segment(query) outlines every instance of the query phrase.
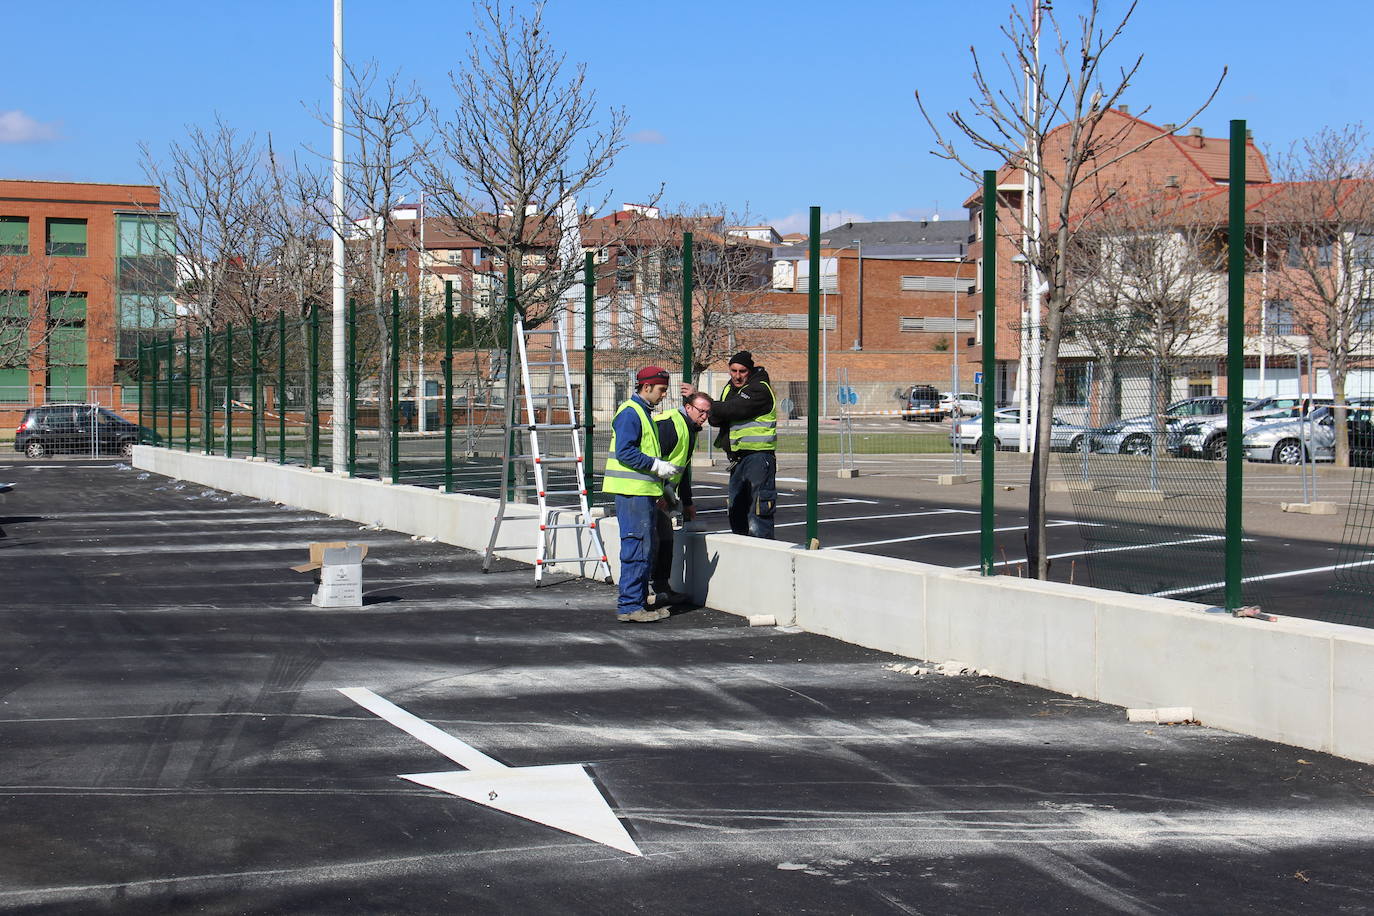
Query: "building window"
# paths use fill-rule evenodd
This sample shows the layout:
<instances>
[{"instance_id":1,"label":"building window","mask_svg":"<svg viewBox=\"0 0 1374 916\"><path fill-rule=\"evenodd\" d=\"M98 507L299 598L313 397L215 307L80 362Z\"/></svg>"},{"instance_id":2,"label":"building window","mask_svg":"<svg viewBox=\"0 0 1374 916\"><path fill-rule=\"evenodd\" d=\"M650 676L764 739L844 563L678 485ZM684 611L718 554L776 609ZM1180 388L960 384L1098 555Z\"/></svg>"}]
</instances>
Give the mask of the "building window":
<instances>
[{"instance_id":1,"label":"building window","mask_svg":"<svg viewBox=\"0 0 1374 916\"><path fill-rule=\"evenodd\" d=\"M22 291L0 291L0 403L29 403L29 378L28 369L30 338L29 293Z\"/></svg>"},{"instance_id":2,"label":"building window","mask_svg":"<svg viewBox=\"0 0 1374 916\"><path fill-rule=\"evenodd\" d=\"M1353 324L1355 331L1364 332L1374 331L1374 300L1365 299L1356 302L1353 317Z\"/></svg>"},{"instance_id":3,"label":"building window","mask_svg":"<svg viewBox=\"0 0 1374 916\"><path fill-rule=\"evenodd\" d=\"M61 257L87 257L87 221L83 219L49 218L47 224L46 252L48 256Z\"/></svg>"},{"instance_id":4,"label":"building window","mask_svg":"<svg viewBox=\"0 0 1374 916\"><path fill-rule=\"evenodd\" d=\"M1088 363L1062 365L1057 372L1055 399L1056 404L1064 406L1082 406L1088 404Z\"/></svg>"},{"instance_id":5,"label":"building window","mask_svg":"<svg viewBox=\"0 0 1374 916\"><path fill-rule=\"evenodd\" d=\"M48 300L47 383L49 400L78 402L86 400L87 371L87 330L86 326L87 302L85 293L50 294Z\"/></svg>"},{"instance_id":6,"label":"building window","mask_svg":"<svg viewBox=\"0 0 1374 916\"><path fill-rule=\"evenodd\" d=\"M633 291L634 287L634 270L618 269L616 273L616 289L619 291Z\"/></svg>"},{"instance_id":7,"label":"building window","mask_svg":"<svg viewBox=\"0 0 1374 916\"><path fill-rule=\"evenodd\" d=\"M1271 299L1264 302L1264 320L1267 335L1280 336L1291 335L1295 333L1295 322L1292 304L1290 300L1282 299Z\"/></svg>"},{"instance_id":8,"label":"building window","mask_svg":"<svg viewBox=\"0 0 1374 916\"><path fill-rule=\"evenodd\" d=\"M26 217L0 216L0 255L8 255L27 256L29 252L28 235L29 221Z\"/></svg>"},{"instance_id":9,"label":"building window","mask_svg":"<svg viewBox=\"0 0 1374 916\"><path fill-rule=\"evenodd\" d=\"M1369 268L1374 267L1374 235L1367 233L1355 233L1351 239L1350 256L1352 266L1360 268Z\"/></svg>"}]
</instances>

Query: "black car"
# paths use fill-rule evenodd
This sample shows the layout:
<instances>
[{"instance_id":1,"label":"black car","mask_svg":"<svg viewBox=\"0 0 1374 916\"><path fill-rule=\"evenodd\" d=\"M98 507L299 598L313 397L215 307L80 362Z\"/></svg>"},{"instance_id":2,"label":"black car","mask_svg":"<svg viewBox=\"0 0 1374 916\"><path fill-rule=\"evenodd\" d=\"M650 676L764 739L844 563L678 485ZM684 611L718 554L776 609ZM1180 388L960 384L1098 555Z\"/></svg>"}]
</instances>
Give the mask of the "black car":
<instances>
[{"instance_id":1,"label":"black car","mask_svg":"<svg viewBox=\"0 0 1374 916\"><path fill-rule=\"evenodd\" d=\"M156 438L152 432L98 405L84 404L59 404L28 408L16 432L15 449L34 459L61 452L100 453L117 453L127 457L132 456L133 446L141 442L153 442Z\"/></svg>"}]
</instances>

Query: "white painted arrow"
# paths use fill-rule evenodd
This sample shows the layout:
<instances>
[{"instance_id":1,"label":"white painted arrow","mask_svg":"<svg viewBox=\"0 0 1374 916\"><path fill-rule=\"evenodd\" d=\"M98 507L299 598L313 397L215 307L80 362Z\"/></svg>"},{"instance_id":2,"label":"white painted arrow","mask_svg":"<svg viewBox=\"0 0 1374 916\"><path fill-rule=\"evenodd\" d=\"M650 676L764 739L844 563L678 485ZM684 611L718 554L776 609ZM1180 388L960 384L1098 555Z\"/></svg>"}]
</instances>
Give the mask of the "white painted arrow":
<instances>
[{"instance_id":1,"label":"white painted arrow","mask_svg":"<svg viewBox=\"0 0 1374 916\"><path fill-rule=\"evenodd\" d=\"M581 764L508 767L365 688L337 688L344 696L464 767L464 770L398 775L402 778L639 856L643 855Z\"/></svg>"}]
</instances>

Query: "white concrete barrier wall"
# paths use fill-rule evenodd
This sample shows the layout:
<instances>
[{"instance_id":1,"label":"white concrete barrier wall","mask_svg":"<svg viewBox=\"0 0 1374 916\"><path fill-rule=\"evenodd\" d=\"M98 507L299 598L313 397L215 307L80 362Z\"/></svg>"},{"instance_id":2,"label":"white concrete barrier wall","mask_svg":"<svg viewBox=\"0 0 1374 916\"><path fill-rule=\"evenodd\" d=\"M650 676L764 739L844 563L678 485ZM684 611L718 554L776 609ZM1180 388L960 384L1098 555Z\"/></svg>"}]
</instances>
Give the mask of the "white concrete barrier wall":
<instances>
[{"instance_id":1,"label":"white concrete barrier wall","mask_svg":"<svg viewBox=\"0 0 1374 916\"><path fill-rule=\"evenodd\" d=\"M681 586L709 607L740 615L773 614L780 623L899 655L936 661L958 660L995 676L1123 706L1189 706L1204 724L1374 763L1374 630L1291 618L1270 622L1234 618L1204 605L1010 577L991 577L910 561L830 550L806 551L792 545L725 534L688 534L680 544L687 574ZM140 446L135 450L134 465L156 473L437 540L472 550L485 550L495 512L495 500L310 472L305 469ZM533 522L510 521L503 526L501 544L533 543ZM618 529L613 518L599 523L613 571L618 574ZM502 554L530 563L530 551Z\"/></svg>"}]
</instances>

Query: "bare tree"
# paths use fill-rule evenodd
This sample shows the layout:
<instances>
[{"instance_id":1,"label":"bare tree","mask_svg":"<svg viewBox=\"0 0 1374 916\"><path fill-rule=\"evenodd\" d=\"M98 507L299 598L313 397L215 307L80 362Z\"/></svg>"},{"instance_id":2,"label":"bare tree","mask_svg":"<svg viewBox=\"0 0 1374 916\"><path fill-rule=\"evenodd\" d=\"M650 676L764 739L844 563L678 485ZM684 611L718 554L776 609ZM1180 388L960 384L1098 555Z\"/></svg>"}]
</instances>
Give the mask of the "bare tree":
<instances>
[{"instance_id":1,"label":"bare tree","mask_svg":"<svg viewBox=\"0 0 1374 916\"><path fill-rule=\"evenodd\" d=\"M141 146L143 169L150 183L160 186L162 207L176 215L175 253L179 275L178 298L191 304L184 318L199 328L219 328L231 322L241 325L259 315L264 291L273 275L275 254L265 217L273 208L272 187L265 170L265 151L253 134L243 135L219 118L210 129L190 126L185 140L171 142L162 160L145 144Z\"/></svg>"},{"instance_id":2,"label":"bare tree","mask_svg":"<svg viewBox=\"0 0 1374 916\"><path fill-rule=\"evenodd\" d=\"M396 396L391 381L393 360L399 359L398 341L392 339L390 291L399 287L402 265L399 257L410 254L406 233L398 232L394 223L395 206L414 179L414 171L422 157L425 140L422 128L429 116L428 103L415 84L403 85L398 73L380 79L373 63L351 72L345 101L351 153L346 163L348 208L355 218L349 242L356 259L355 286L373 319L377 360L375 366L378 385L379 477L394 477L397 457L391 453L392 403Z\"/></svg>"},{"instance_id":3,"label":"bare tree","mask_svg":"<svg viewBox=\"0 0 1374 916\"><path fill-rule=\"evenodd\" d=\"M626 114L613 108L599 124L596 94L585 82L585 65L568 66L566 56L556 50L542 21L543 5L537 3L527 17L499 0L481 0L474 4L475 31L469 33L471 45L464 68L451 73L452 111L436 119L436 142L424 162L424 182L432 209L459 231L493 253L497 266L514 268L518 303L528 325L534 326L553 316L581 266L580 258L557 256L561 227L560 204L566 199L583 200L593 194L625 143ZM607 203L605 198L587 208L594 213Z\"/></svg>"},{"instance_id":4,"label":"bare tree","mask_svg":"<svg viewBox=\"0 0 1374 916\"><path fill-rule=\"evenodd\" d=\"M1091 0L1072 33L1063 31L1046 1L1033 0L1030 18L1015 4L1008 23L1000 30L1011 47L1001 56L1005 71L1000 77L986 71L976 50L972 51L974 91L968 112L954 111L947 114L961 142L972 144L973 151L963 152L935 121L917 93L917 102L938 143L935 155L957 163L971 180L981 182L981 168L973 153L990 154L1004 169L1024 175L1026 192L1020 206L1002 207L999 214L1010 215L1011 231L1000 234L1022 253L1046 297L1044 345L1038 377L1055 379L1065 316L1073 304L1073 291L1064 257L1077 226L1117 194L1126 181L1113 172L1118 163L1166 135L1165 130L1140 130L1138 120L1106 117L1131 86L1144 58L1138 54L1113 71L1103 63L1115 50L1137 5L1132 1L1120 16L1100 21L1102 0ZM1054 385L1040 386L1029 495L1028 566L1036 578L1046 578L1048 565L1044 550L1046 493ZM1041 18L1047 21L1053 64L1042 64L1040 49ZM1190 123L1215 96L1220 80L1207 99L1182 125ZM984 245L996 245L994 234L985 230ZM1037 316L1040 308L1038 290L1032 293Z\"/></svg>"},{"instance_id":5,"label":"bare tree","mask_svg":"<svg viewBox=\"0 0 1374 916\"><path fill-rule=\"evenodd\" d=\"M617 350L627 362L644 361L674 365L681 356L686 312L684 305L684 233L693 232L691 329L693 362L687 381L695 383L701 372L729 357L737 330L770 288L770 245L730 231L732 226L749 225L747 216L726 213L724 206L699 206L679 214L639 222L633 233L620 242L614 266L615 282L609 298L622 318L616 325Z\"/></svg>"},{"instance_id":6,"label":"bare tree","mask_svg":"<svg viewBox=\"0 0 1374 916\"><path fill-rule=\"evenodd\" d=\"M1314 349L1326 359L1336 407L1335 462L1341 466L1349 466L1349 442L1344 410L1347 400L1347 381L1351 370L1374 361L1374 148L1364 127L1357 124L1338 129L1325 128L1312 137L1297 141L1287 154L1274 157L1276 176L1283 182L1261 208L1269 245L1281 253L1281 266L1270 274L1275 298L1291 303L1293 318Z\"/></svg>"},{"instance_id":7,"label":"bare tree","mask_svg":"<svg viewBox=\"0 0 1374 916\"><path fill-rule=\"evenodd\" d=\"M1220 344L1221 310L1224 223L1214 203L1146 179L1144 194L1129 200L1119 199L1099 209L1078 229L1065 260L1074 304L1064 327L1072 332L1072 343L1088 347L1097 357L1104 371L1099 379L1106 391L1114 391L1120 360L1139 357L1150 361L1152 379L1150 412L1156 421L1151 449L1163 445L1161 422L1170 397L1170 378L1188 361L1215 351Z\"/></svg>"}]
</instances>

